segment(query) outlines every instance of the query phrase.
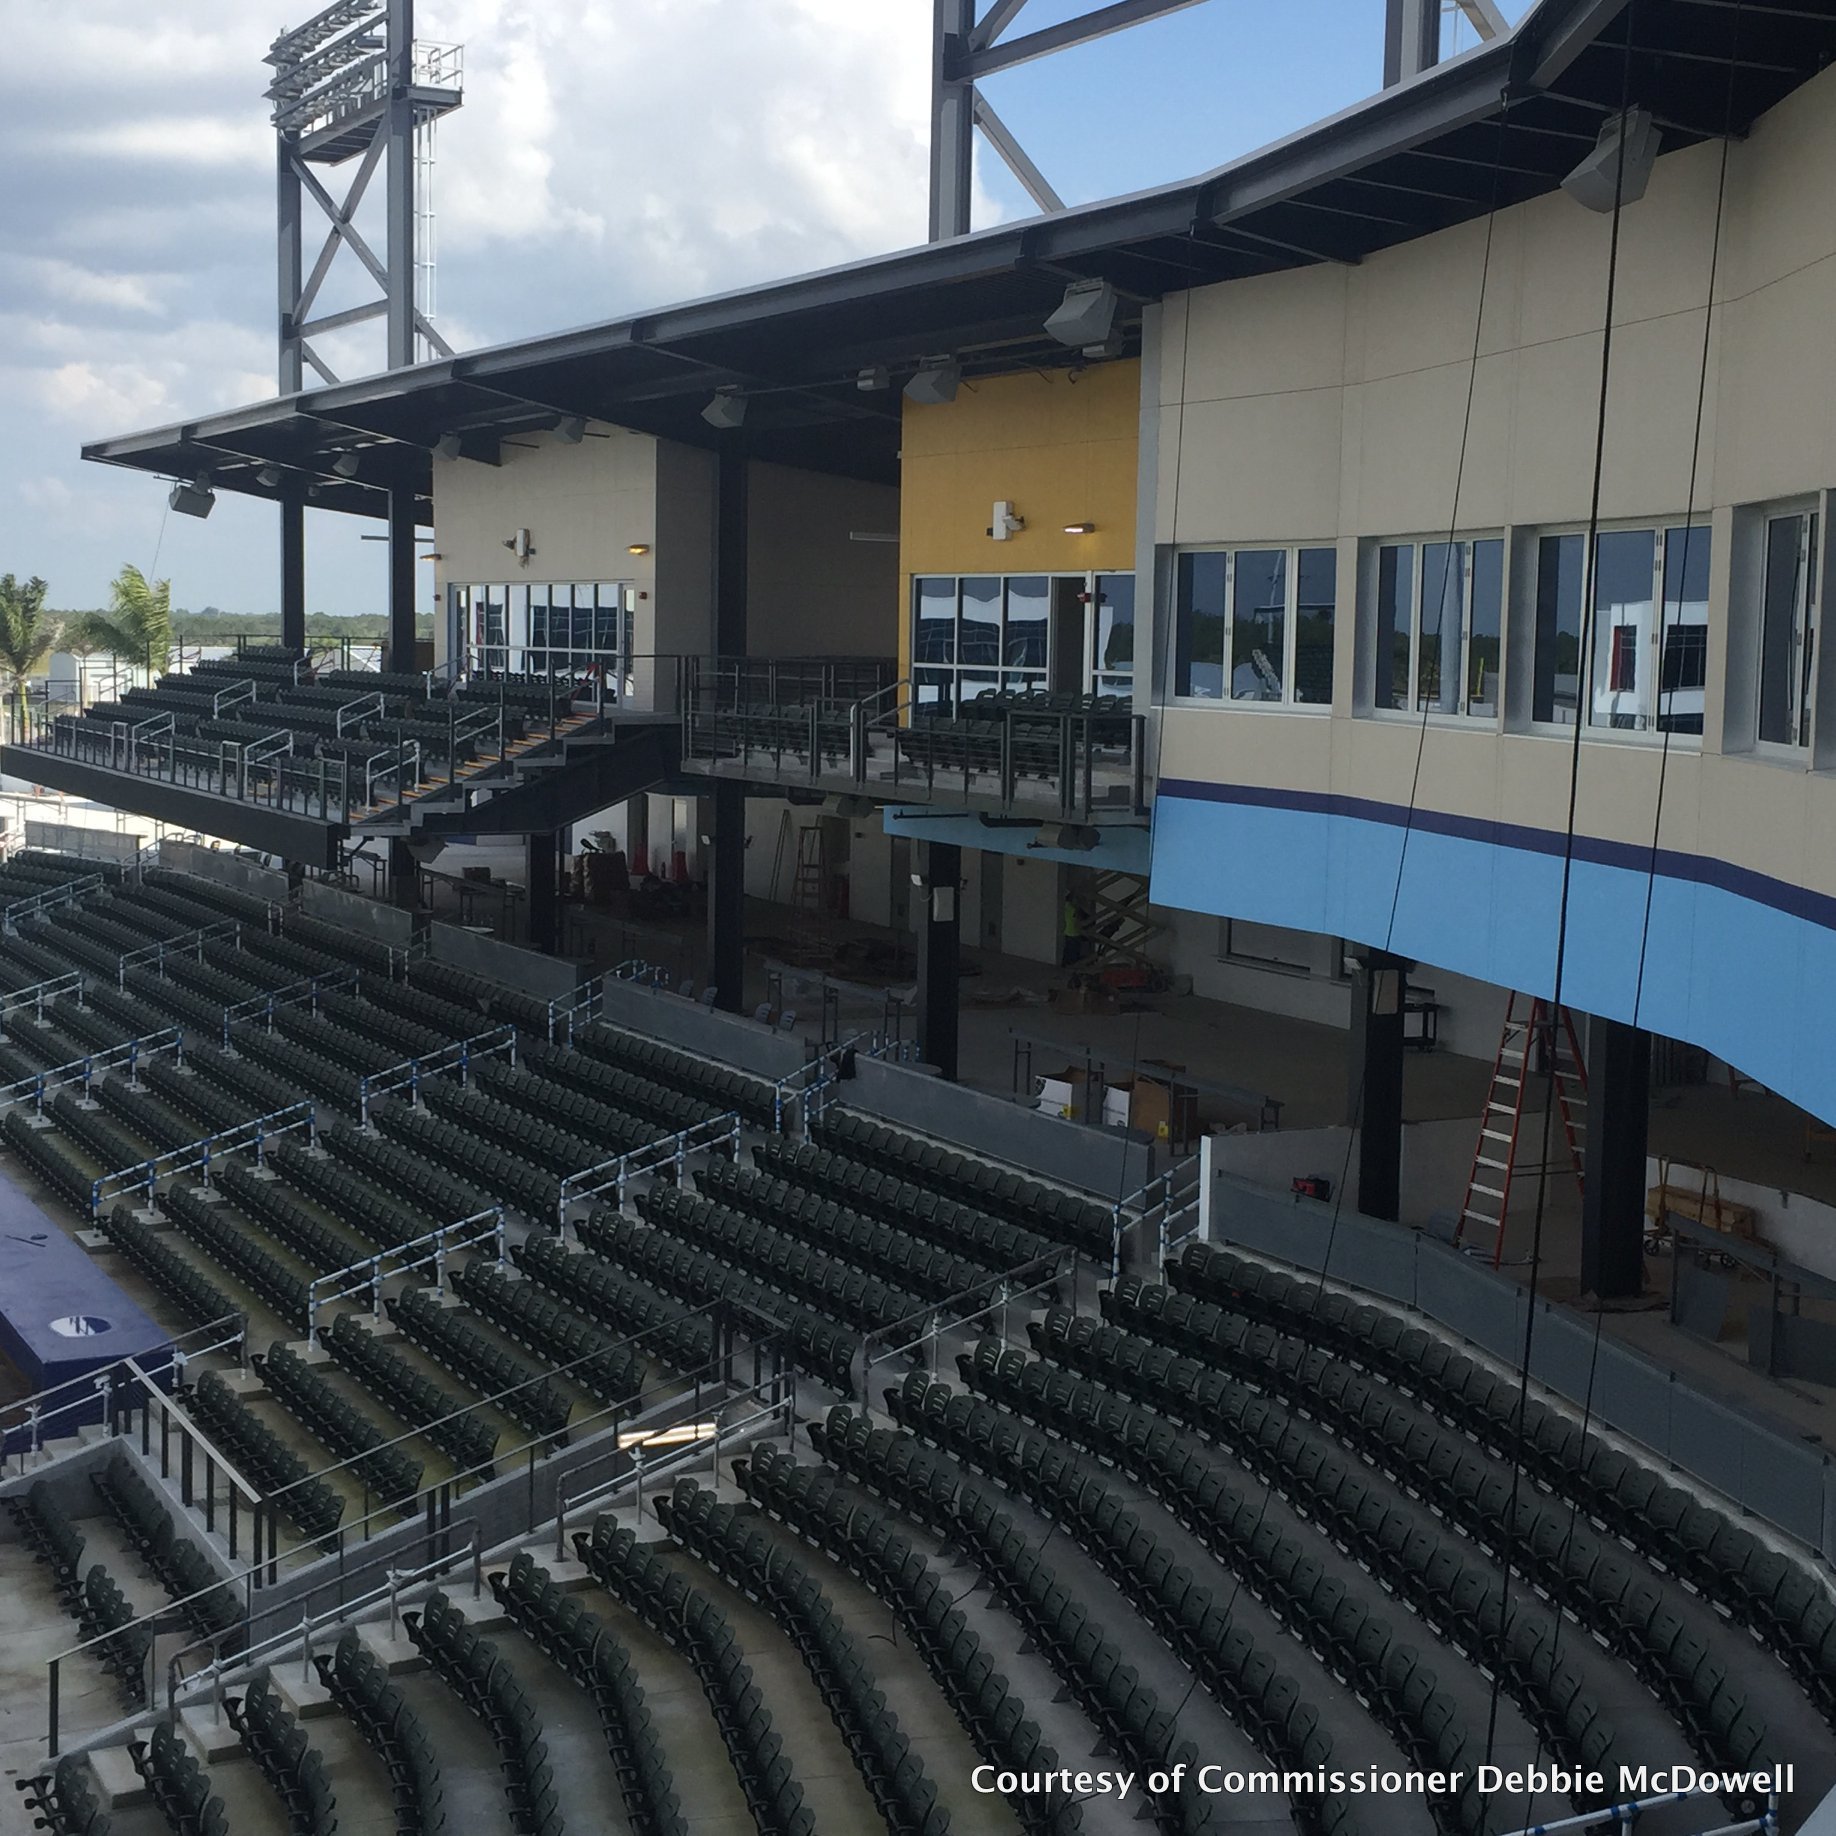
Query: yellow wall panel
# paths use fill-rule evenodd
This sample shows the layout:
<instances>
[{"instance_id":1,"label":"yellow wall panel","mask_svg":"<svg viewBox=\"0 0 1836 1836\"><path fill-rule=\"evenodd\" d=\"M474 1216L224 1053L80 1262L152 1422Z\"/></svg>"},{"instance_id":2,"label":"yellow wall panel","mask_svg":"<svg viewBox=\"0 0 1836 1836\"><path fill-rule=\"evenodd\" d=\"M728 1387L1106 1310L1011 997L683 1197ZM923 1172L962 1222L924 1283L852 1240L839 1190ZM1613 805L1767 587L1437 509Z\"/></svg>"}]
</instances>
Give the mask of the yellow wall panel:
<instances>
[{"instance_id":1,"label":"yellow wall panel","mask_svg":"<svg viewBox=\"0 0 1836 1836\"><path fill-rule=\"evenodd\" d=\"M1133 361L1097 364L1078 372L1031 373L964 383L954 403L938 406L904 404L900 563L909 608L911 577L926 574L1125 572L1134 568L1140 371ZM1002 543L987 535L994 502L1007 499L1027 527ZM900 669L909 668L909 615L901 611ZM1094 523L1091 535L1066 535L1066 524Z\"/></svg>"}]
</instances>

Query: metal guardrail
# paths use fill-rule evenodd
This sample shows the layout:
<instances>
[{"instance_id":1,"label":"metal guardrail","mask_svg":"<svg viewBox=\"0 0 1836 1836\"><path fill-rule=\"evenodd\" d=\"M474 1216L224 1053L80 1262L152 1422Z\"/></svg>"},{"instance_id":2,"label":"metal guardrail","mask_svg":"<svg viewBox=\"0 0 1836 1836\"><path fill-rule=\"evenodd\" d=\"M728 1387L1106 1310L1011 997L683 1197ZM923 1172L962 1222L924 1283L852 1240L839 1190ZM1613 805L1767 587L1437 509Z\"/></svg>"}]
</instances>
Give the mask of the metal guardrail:
<instances>
[{"instance_id":1,"label":"metal guardrail","mask_svg":"<svg viewBox=\"0 0 1836 1836\"><path fill-rule=\"evenodd\" d=\"M171 1028L108 1048L0 1088L0 1111L30 1097L41 1114L46 1092L80 1082L87 1098L95 1072L125 1065L132 1082L140 1060L171 1050L182 1060L183 1036L179 1028Z\"/></svg>"},{"instance_id":2,"label":"metal guardrail","mask_svg":"<svg viewBox=\"0 0 1836 1836\"><path fill-rule=\"evenodd\" d=\"M33 1007L35 1020L43 1023L45 1002L67 995L75 995L79 1006L83 1005L82 997L87 985L84 972L71 972L27 987L0 995L0 1020L26 1006Z\"/></svg>"},{"instance_id":3,"label":"metal guardrail","mask_svg":"<svg viewBox=\"0 0 1836 1836\"><path fill-rule=\"evenodd\" d=\"M107 883L102 875L83 877L10 904L0 910L0 929L10 932L21 922L79 901L102 888Z\"/></svg>"},{"instance_id":4,"label":"metal guardrail","mask_svg":"<svg viewBox=\"0 0 1836 1836\"><path fill-rule=\"evenodd\" d=\"M222 1044L227 1051L231 1045L231 1027L241 1021L260 1018L266 1021L266 1030L273 1031L273 1015L280 1009L307 1003L316 1018L319 998L323 994L358 988L361 983L361 971L351 969L329 972L226 1007L222 1011Z\"/></svg>"},{"instance_id":5,"label":"metal guardrail","mask_svg":"<svg viewBox=\"0 0 1836 1836\"><path fill-rule=\"evenodd\" d=\"M105 1200L130 1190L143 1189L150 1204L159 1180L199 1168L203 1173L202 1185L209 1189L212 1160L253 1148L257 1165L264 1165L267 1142L304 1127L313 1146L317 1143L316 1108L312 1102L301 1102L205 1137L132 1166L107 1173L92 1182L90 1216L97 1217Z\"/></svg>"},{"instance_id":6,"label":"metal guardrail","mask_svg":"<svg viewBox=\"0 0 1836 1836\"><path fill-rule=\"evenodd\" d=\"M571 996L557 998L548 1003L546 1037L551 1044L573 1045L575 1024L598 1016L602 1003L602 983L596 980L585 983Z\"/></svg>"},{"instance_id":7,"label":"metal guardrail","mask_svg":"<svg viewBox=\"0 0 1836 1836\"><path fill-rule=\"evenodd\" d=\"M336 706L334 731L336 736L342 738L350 727L355 726L372 717L380 718L386 716L386 702L380 691L356 696L352 701Z\"/></svg>"},{"instance_id":8,"label":"metal guardrail","mask_svg":"<svg viewBox=\"0 0 1836 1836\"><path fill-rule=\"evenodd\" d=\"M412 1102L417 1103L421 1079L456 1070L464 1083L472 1060L508 1052L512 1066L516 1061L517 1035L514 1025L508 1024L363 1077L357 1086L361 1126L369 1127L369 1110L372 1099L406 1087Z\"/></svg>"},{"instance_id":9,"label":"metal guardrail","mask_svg":"<svg viewBox=\"0 0 1836 1836\"><path fill-rule=\"evenodd\" d=\"M25 1444L17 1450L19 1475L43 1452L45 1441L72 1438L79 1427L106 1416L116 1366L111 1365L79 1376L0 1407L0 1479L7 1476L8 1445L18 1431L26 1431ZM244 1315L230 1314L172 1339L163 1351L145 1355L154 1378L182 1367L189 1360L237 1347L239 1362L246 1332Z\"/></svg>"},{"instance_id":10,"label":"metal guardrail","mask_svg":"<svg viewBox=\"0 0 1836 1836\"><path fill-rule=\"evenodd\" d=\"M158 968L163 979L165 961L171 956L202 958L204 947L210 942L231 941L239 947L241 942L241 921L227 919L124 953L117 961L117 986L124 988L128 969L150 963Z\"/></svg>"},{"instance_id":11,"label":"metal guardrail","mask_svg":"<svg viewBox=\"0 0 1836 1836\"><path fill-rule=\"evenodd\" d=\"M1111 1280L1121 1277L1123 1242L1130 1231L1139 1227L1152 1231L1157 1239L1157 1263L1164 1264L1171 1250L1197 1229L1201 1189L1200 1157L1197 1152L1181 1157L1112 1208ZM1190 1229L1179 1228L1190 1220Z\"/></svg>"},{"instance_id":12,"label":"metal guardrail","mask_svg":"<svg viewBox=\"0 0 1836 1836\"><path fill-rule=\"evenodd\" d=\"M368 1291L373 1319L382 1316L382 1283L394 1277L433 1266L438 1284L444 1286L447 1261L454 1255L487 1242L493 1243L499 1268L506 1260L505 1207L499 1205L358 1261L345 1268L313 1278L308 1290L308 1343L317 1347L320 1308Z\"/></svg>"},{"instance_id":13,"label":"metal guardrail","mask_svg":"<svg viewBox=\"0 0 1836 1836\"><path fill-rule=\"evenodd\" d=\"M1658 1793L1516 1830L1509 1836L1549 1836L1553 1832L1575 1829L1621 1828L1633 1826L1643 1812L1678 1803L1718 1795L1710 1786L1701 1786ZM1778 1790L1766 1790L1767 1809L1755 1817L1717 1824L1701 1836L1749 1836L1761 1832L1771 1836L1780 1830Z\"/></svg>"},{"instance_id":14,"label":"metal guardrail","mask_svg":"<svg viewBox=\"0 0 1836 1836\"><path fill-rule=\"evenodd\" d=\"M576 1203L614 1191L616 1204L623 1206L627 1187L633 1179L673 1166L675 1180L680 1184L689 1159L724 1147L737 1159L743 1127L736 1111L695 1125L677 1134L572 1174L562 1180L557 1208L557 1229L564 1238L570 1209Z\"/></svg>"},{"instance_id":15,"label":"metal guardrail","mask_svg":"<svg viewBox=\"0 0 1836 1836\"><path fill-rule=\"evenodd\" d=\"M212 718L221 718L227 709L256 701L258 694L257 686L253 679L241 679L214 693L212 700Z\"/></svg>"}]
</instances>

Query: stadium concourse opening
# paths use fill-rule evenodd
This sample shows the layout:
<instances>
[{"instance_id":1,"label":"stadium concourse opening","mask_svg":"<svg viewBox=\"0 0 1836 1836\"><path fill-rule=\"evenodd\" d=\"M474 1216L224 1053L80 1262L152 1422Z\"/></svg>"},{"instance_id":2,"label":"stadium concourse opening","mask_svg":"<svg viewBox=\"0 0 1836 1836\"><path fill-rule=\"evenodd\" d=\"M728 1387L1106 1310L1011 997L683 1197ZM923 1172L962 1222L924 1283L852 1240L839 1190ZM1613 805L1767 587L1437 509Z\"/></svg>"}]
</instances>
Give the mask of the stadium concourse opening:
<instances>
[{"instance_id":1,"label":"stadium concourse opening","mask_svg":"<svg viewBox=\"0 0 1836 1836\"><path fill-rule=\"evenodd\" d=\"M1536 1828L1820 1832L1836 1814L1836 1495L1823 1417L1836 1390L1836 884L1828 855L1836 670L1817 634L1830 575L1836 4L1540 0L1517 20L1461 0L1481 42L1441 60L1438 8L1392 0L1388 86L1368 102L1192 181L1065 210L977 88L984 76L1171 6L1126 6L1021 33L1019 4L937 0L935 240L921 248L477 353L447 352L414 292L413 147L460 99L457 53L416 44L406 0L353 0L278 41L284 384L275 400L92 443L90 459L175 483L182 512L240 493L278 506L282 628L64 707L41 696L0 766L41 793L0 860L0 1299L5 1735L25 1814L55 1831L739 1832L1227 1831L1503 1836ZM323 377L297 212L335 163L368 180L389 157L388 370L355 383ZM308 502L385 525L391 637L379 656L307 641L303 514ZM975 130L1040 184L1041 217L972 231L965 175ZM418 642L416 531L430 529L435 623Z\"/></svg>"}]
</instances>

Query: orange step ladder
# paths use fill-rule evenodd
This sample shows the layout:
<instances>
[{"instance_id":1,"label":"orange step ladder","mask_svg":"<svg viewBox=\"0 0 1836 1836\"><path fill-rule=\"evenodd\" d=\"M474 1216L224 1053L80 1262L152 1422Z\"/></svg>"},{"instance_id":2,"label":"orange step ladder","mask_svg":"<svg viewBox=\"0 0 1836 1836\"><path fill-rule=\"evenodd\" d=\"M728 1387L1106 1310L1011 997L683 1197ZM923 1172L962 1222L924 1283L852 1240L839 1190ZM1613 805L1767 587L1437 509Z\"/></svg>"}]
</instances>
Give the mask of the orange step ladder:
<instances>
[{"instance_id":1,"label":"orange step ladder","mask_svg":"<svg viewBox=\"0 0 1836 1836\"><path fill-rule=\"evenodd\" d=\"M1501 1263L1512 1186L1516 1176L1527 1089L1533 1075L1549 1075L1568 1156L1579 1191L1583 1187L1586 1116L1586 1072L1571 1012L1541 998L1512 991L1454 1240L1463 1243L1469 1230L1492 1231L1491 1258L1494 1268ZM1550 1172L1563 1163L1555 1159L1522 1167L1523 1172Z\"/></svg>"}]
</instances>

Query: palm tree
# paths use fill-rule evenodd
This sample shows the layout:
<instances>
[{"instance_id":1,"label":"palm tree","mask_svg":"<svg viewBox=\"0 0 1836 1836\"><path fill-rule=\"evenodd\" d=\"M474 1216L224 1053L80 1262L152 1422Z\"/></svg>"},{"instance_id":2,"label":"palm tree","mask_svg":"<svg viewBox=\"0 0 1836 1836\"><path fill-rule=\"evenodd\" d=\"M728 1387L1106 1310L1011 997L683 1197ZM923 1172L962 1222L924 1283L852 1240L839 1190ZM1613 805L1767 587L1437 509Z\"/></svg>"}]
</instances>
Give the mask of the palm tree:
<instances>
[{"instance_id":1,"label":"palm tree","mask_svg":"<svg viewBox=\"0 0 1836 1836\"><path fill-rule=\"evenodd\" d=\"M83 621L83 634L93 645L131 666L144 665L151 674L164 671L170 660L171 639L170 580L149 581L134 565L125 563L110 586L110 611L87 614Z\"/></svg>"},{"instance_id":2,"label":"palm tree","mask_svg":"<svg viewBox=\"0 0 1836 1836\"><path fill-rule=\"evenodd\" d=\"M61 625L44 617L46 582L36 576L22 584L10 573L0 577L0 667L8 676L13 708L13 731L15 740L23 740L26 732L27 681L56 647L61 635Z\"/></svg>"}]
</instances>

